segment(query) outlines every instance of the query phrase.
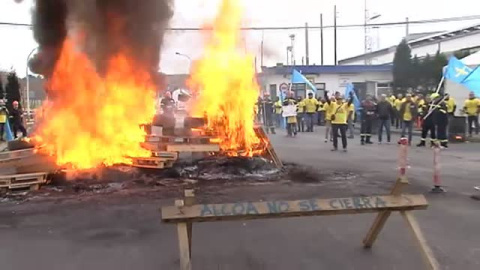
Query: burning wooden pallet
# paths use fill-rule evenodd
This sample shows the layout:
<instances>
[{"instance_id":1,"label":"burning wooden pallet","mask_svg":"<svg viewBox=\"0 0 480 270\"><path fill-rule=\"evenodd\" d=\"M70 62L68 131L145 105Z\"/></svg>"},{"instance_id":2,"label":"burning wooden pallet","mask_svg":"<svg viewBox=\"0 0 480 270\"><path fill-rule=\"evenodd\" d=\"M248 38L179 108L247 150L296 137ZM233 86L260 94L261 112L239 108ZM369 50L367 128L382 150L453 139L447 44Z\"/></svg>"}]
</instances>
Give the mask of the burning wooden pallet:
<instances>
[{"instance_id":1,"label":"burning wooden pallet","mask_svg":"<svg viewBox=\"0 0 480 270\"><path fill-rule=\"evenodd\" d=\"M44 172L37 173L22 174L8 175L0 175L0 190L2 191L15 189L26 188L30 188L30 190L37 190L41 187L39 186L48 183L48 173Z\"/></svg>"}]
</instances>

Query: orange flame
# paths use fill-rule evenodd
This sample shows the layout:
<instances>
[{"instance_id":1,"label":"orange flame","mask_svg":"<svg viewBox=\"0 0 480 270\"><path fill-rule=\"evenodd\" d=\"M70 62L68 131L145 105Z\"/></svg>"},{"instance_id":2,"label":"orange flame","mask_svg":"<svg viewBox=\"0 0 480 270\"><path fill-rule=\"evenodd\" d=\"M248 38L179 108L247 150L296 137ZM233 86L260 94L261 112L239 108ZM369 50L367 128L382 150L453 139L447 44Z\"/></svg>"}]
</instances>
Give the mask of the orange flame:
<instances>
[{"instance_id":1,"label":"orange flame","mask_svg":"<svg viewBox=\"0 0 480 270\"><path fill-rule=\"evenodd\" d=\"M66 40L52 76L47 84L49 100L43 107L43 113L44 121L40 125L35 138L37 143L43 145L42 149L56 158L57 165L68 165L72 168L79 169L88 169L97 167L102 164L107 165L122 163L131 163L130 157L146 157L152 154L140 146L146 135L139 125L150 122L155 112L155 88L148 72L135 64L126 53L121 53L110 59L105 76L100 75L96 70L94 65L85 54L75 48L72 40Z\"/></svg>"},{"instance_id":2,"label":"orange flame","mask_svg":"<svg viewBox=\"0 0 480 270\"><path fill-rule=\"evenodd\" d=\"M260 141L254 130L254 109L259 93L259 87L256 81L255 74L254 57L246 53L241 41L241 12L237 0L223 0L221 8L212 26L207 28L211 30L203 57L194 64L188 84L196 92L197 96L193 106L193 115L197 117L206 117L208 121L208 128L213 130L219 137L221 150L230 155L253 156L254 148Z\"/></svg>"}]
</instances>

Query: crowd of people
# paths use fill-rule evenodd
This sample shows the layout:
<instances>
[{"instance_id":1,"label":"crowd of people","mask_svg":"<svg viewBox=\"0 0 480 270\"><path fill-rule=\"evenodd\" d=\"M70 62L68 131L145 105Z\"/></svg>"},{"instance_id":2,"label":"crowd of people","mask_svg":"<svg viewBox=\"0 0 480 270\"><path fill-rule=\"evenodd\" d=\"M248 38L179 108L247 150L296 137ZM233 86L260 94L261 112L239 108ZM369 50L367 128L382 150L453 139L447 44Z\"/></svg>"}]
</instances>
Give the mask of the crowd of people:
<instances>
[{"instance_id":1,"label":"crowd of people","mask_svg":"<svg viewBox=\"0 0 480 270\"><path fill-rule=\"evenodd\" d=\"M282 101L278 97L274 102L268 94L259 99L258 119L262 120L268 132L275 134L275 129L286 125L287 136L294 137L300 132L313 132L316 124L325 126L325 142L333 142L333 151L338 151L338 139L341 138L343 151L347 151L348 139L354 139L354 123L360 123L360 144L365 145L373 144L372 138L374 126L378 126L377 134L379 145L384 142L384 131L386 135L386 143L391 143L391 128L401 129L401 138L407 138L411 146L414 128L421 129L421 137L417 147L427 147L427 135L430 135L430 146L448 148L448 125L457 110L457 106L455 100L447 94L443 95L436 93L425 95L412 93L393 95L382 95L378 97L367 96L360 104L360 108L355 108L353 94L345 98L339 91L330 96L326 90L324 97L316 99L311 91L306 98L295 98L294 93L290 92ZM469 136L479 133L480 100L472 91L460 112L466 116L468 124L467 128ZM284 109L296 106L296 116L290 115L284 117Z\"/></svg>"},{"instance_id":2,"label":"crowd of people","mask_svg":"<svg viewBox=\"0 0 480 270\"><path fill-rule=\"evenodd\" d=\"M0 140L5 141L4 135L8 131L6 130L7 124L7 120L13 136L16 140L18 137L17 132L21 132L23 137L27 137L27 131L24 125L23 120L23 111L20 107L18 101L12 101L12 109L8 110L5 101L2 99L0 99Z\"/></svg>"}]
</instances>

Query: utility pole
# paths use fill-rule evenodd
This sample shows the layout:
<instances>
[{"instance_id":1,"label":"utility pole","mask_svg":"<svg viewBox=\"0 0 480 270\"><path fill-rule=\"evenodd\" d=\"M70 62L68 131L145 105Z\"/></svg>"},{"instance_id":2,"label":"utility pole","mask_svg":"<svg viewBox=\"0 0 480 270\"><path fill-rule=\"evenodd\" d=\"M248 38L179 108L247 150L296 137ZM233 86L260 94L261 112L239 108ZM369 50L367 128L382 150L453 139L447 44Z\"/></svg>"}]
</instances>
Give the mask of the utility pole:
<instances>
[{"instance_id":1,"label":"utility pole","mask_svg":"<svg viewBox=\"0 0 480 270\"><path fill-rule=\"evenodd\" d=\"M305 60L307 67L309 64L309 30L308 23L305 23L305 35L306 49L306 53Z\"/></svg>"},{"instance_id":2,"label":"utility pole","mask_svg":"<svg viewBox=\"0 0 480 270\"><path fill-rule=\"evenodd\" d=\"M261 48L261 57L260 61L261 63L261 67L265 66L264 65L264 31L262 31L262 35Z\"/></svg>"},{"instance_id":3,"label":"utility pole","mask_svg":"<svg viewBox=\"0 0 480 270\"><path fill-rule=\"evenodd\" d=\"M297 64L295 62L295 48L294 44L295 40L295 36L296 35L292 34L289 36L291 40L290 54L291 58L291 64L293 65Z\"/></svg>"},{"instance_id":4,"label":"utility pole","mask_svg":"<svg viewBox=\"0 0 480 270\"><path fill-rule=\"evenodd\" d=\"M323 30L323 14L320 14L320 30L321 46L321 65L324 65L324 47Z\"/></svg>"},{"instance_id":5,"label":"utility pole","mask_svg":"<svg viewBox=\"0 0 480 270\"><path fill-rule=\"evenodd\" d=\"M337 65L337 8L335 4L334 7L334 65Z\"/></svg>"},{"instance_id":6,"label":"utility pole","mask_svg":"<svg viewBox=\"0 0 480 270\"><path fill-rule=\"evenodd\" d=\"M367 57L366 55L368 51L368 39L367 24L369 17L367 6L367 0L365 0L364 3L364 47L365 61L365 65L369 64L368 63Z\"/></svg>"},{"instance_id":7,"label":"utility pole","mask_svg":"<svg viewBox=\"0 0 480 270\"><path fill-rule=\"evenodd\" d=\"M406 17L406 34L405 38L407 38L409 34L409 17Z\"/></svg>"}]
</instances>

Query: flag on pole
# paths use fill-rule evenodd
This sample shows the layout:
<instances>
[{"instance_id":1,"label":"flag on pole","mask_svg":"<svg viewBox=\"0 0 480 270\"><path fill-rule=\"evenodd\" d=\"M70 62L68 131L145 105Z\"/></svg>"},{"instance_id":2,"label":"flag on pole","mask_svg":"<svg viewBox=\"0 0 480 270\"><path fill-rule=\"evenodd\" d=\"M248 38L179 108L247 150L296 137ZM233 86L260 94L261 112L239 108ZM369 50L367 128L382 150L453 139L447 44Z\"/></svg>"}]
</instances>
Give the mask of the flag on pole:
<instances>
[{"instance_id":1,"label":"flag on pole","mask_svg":"<svg viewBox=\"0 0 480 270\"><path fill-rule=\"evenodd\" d=\"M346 87L345 94L345 99L348 100L351 92L353 92L353 103L355 107L356 111L361 110L361 105L360 101L357 96L354 90L354 87L352 83L348 83Z\"/></svg>"},{"instance_id":2,"label":"flag on pole","mask_svg":"<svg viewBox=\"0 0 480 270\"><path fill-rule=\"evenodd\" d=\"M295 69L293 69L292 76L291 80L292 84L297 83L305 83L316 95L317 91L317 90L315 86L304 76L298 71Z\"/></svg>"},{"instance_id":3,"label":"flag on pole","mask_svg":"<svg viewBox=\"0 0 480 270\"><path fill-rule=\"evenodd\" d=\"M444 72L444 76L447 80L448 79L457 83L461 83L469 76L472 71L472 69L456 58L457 57L452 56L449 61L447 67Z\"/></svg>"},{"instance_id":4,"label":"flag on pole","mask_svg":"<svg viewBox=\"0 0 480 270\"><path fill-rule=\"evenodd\" d=\"M465 76L464 80L460 83L475 93L475 96L479 97L480 95L480 68L478 67L477 66L466 78Z\"/></svg>"}]
</instances>

